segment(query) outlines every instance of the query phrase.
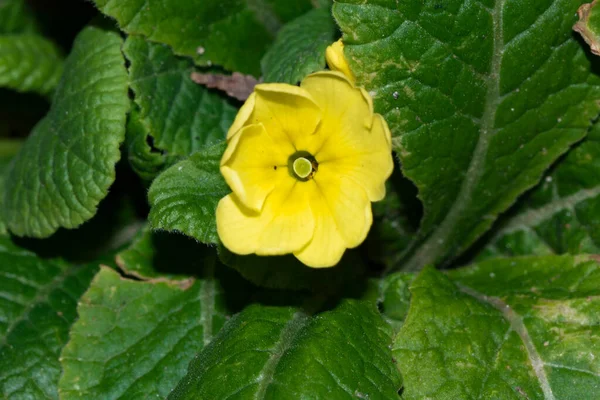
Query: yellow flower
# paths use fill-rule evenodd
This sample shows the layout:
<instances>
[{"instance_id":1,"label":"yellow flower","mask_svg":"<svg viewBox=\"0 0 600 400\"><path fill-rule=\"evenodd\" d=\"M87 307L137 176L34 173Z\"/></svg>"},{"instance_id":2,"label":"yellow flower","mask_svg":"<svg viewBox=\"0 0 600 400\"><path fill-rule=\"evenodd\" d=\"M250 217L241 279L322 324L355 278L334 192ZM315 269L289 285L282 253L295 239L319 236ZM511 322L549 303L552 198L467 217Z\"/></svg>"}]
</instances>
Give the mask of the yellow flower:
<instances>
[{"instance_id":1,"label":"yellow flower","mask_svg":"<svg viewBox=\"0 0 600 400\"><path fill-rule=\"evenodd\" d=\"M355 77L351 70L347 61L344 54L344 46L341 38L330 46L326 49L326 60L328 65L331 70L335 71L339 71L346 75L351 82L355 84Z\"/></svg>"},{"instance_id":2,"label":"yellow flower","mask_svg":"<svg viewBox=\"0 0 600 400\"><path fill-rule=\"evenodd\" d=\"M278 255L292 253L305 264L312 267L328 267L337 264L346 249L355 247L364 241L372 223L371 201L381 200L385 195L385 182L393 170L390 133L383 116L374 113L370 96L362 89L357 88L340 72L324 71L307 76L299 87L286 84L260 84L242 107L228 133L228 146L221 160L221 171L233 193L220 200L217 210L217 231L224 245L233 252L240 254Z\"/></svg>"}]
</instances>

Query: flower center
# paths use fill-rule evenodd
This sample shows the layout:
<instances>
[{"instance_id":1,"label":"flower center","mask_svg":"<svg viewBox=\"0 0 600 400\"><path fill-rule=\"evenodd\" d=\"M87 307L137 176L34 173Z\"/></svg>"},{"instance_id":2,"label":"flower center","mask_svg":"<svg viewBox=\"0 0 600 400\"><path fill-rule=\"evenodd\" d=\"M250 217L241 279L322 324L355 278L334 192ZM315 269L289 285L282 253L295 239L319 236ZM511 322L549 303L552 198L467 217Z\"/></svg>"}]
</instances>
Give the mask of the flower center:
<instances>
[{"instance_id":1,"label":"flower center","mask_svg":"<svg viewBox=\"0 0 600 400\"><path fill-rule=\"evenodd\" d=\"M313 170L311 161L304 157L298 157L293 163L293 170L296 175L301 178L305 179L311 174Z\"/></svg>"},{"instance_id":2,"label":"flower center","mask_svg":"<svg viewBox=\"0 0 600 400\"><path fill-rule=\"evenodd\" d=\"M288 160L288 167L290 175L300 181L305 182L311 179L318 170L318 164L315 158L309 153L305 151L298 151L290 156Z\"/></svg>"}]
</instances>

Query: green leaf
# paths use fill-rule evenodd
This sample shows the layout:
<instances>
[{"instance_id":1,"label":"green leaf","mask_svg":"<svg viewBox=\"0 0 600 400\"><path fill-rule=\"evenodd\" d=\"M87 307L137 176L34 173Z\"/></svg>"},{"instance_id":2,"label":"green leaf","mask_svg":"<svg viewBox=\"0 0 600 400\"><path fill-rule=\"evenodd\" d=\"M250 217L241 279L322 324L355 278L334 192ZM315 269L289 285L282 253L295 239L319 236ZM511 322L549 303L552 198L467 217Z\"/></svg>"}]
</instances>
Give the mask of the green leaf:
<instances>
[{"instance_id":1,"label":"green leaf","mask_svg":"<svg viewBox=\"0 0 600 400\"><path fill-rule=\"evenodd\" d=\"M3 0L0 4L0 34L29 33L35 33L38 29L37 23L34 16L25 0Z\"/></svg>"},{"instance_id":2,"label":"green leaf","mask_svg":"<svg viewBox=\"0 0 600 400\"><path fill-rule=\"evenodd\" d=\"M303 79L306 75L324 68L325 64L325 49L335 40L336 28L329 8L319 8L310 11L284 26L278 33L273 45L265 55L261 62L263 77L264 82L281 82L295 84Z\"/></svg>"},{"instance_id":3,"label":"green leaf","mask_svg":"<svg viewBox=\"0 0 600 400\"><path fill-rule=\"evenodd\" d=\"M130 134L135 136L132 140L137 143L145 143L148 133L152 138L152 144L156 150L161 151L165 162L170 165L207 145L224 140L237 111L225 98L193 82L190 77L194 65L190 60L176 57L167 46L148 42L139 37L131 36L126 40L123 50L130 63L129 71L132 88L135 94L135 101L139 108L139 122L145 129L145 134L140 128L131 130ZM149 152L137 144L138 151ZM150 165L156 165L153 156Z\"/></svg>"},{"instance_id":4,"label":"green leaf","mask_svg":"<svg viewBox=\"0 0 600 400\"><path fill-rule=\"evenodd\" d=\"M172 283L134 281L123 278L111 269L102 268L81 300L78 309L79 319L73 326L70 333L70 340L62 352L61 361L64 372L59 383L60 399L112 399L165 398L175 385L186 373L188 364L194 354L210 342L229 316L224 294L218 281L214 278L215 268L226 268L217 264L214 251L201 260L203 278Z\"/></svg>"},{"instance_id":5,"label":"green leaf","mask_svg":"<svg viewBox=\"0 0 600 400\"><path fill-rule=\"evenodd\" d=\"M526 255L600 253L600 221L599 217L600 203L600 124L595 123L585 140L569 152L532 192L527 194L508 215L499 221L499 227L478 257L482 258L500 255Z\"/></svg>"},{"instance_id":6,"label":"green leaf","mask_svg":"<svg viewBox=\"0 0 600 400\"><path fill-rule=\"evenodd\" d=\"M220 199L231 192L221 174L219 168L222 155L227 144L223 142L205 148L171 167L157 177L150 188L148 196L151 207L149 218L152 228L162 230L179 232L192 237L203 243L218 243L218 235L216 231L216 208Z\"/></svg>"},{"instance_id":7,"label":"green leaf","mask_svg":"<svg viewBox=\"0 0 600 400\"><path fill-rule=\"evenodd\" d=\"M262 0L249 2L240 0L209 0L203 1L169 0L157 4L146 0L93 0L103 13L116 19L122 30L129 34L140 34L152 41L166 44L172 47L176 54L192 57L198 65L220 65L229 70L258 75L261 58L271 43L276 32L282 24L311 9L311 0Z\"/></svg>"},{"instance_id":8,"label":"green leaf","mask_svg":"<svg viewBox=\"0 0 600 400\"><path fill-rule=\"evenodd\" d=\"M67 341L69 328L76 318L76 303L97 270L97 265L92 264L82 267L73 266L59 261L42 260L33 254L12 244L8 238L0 238L0 397L8 399L30 398L35 399L45 398L58 399L57 385L61 371L59 360L60 351Z\"/></svg>"},{"instance_id":9,"label":"green leaf","mask_svg":"<svg viewBox=\"0 0 600 400\"><path fill-rule=\"evenodd\" d=\"M312 316L297 308L252 305L230 320L216 338L191 362L188 374L179 384L168 399L217 399L234 398L283 399L316 398L329 399L363 398L376 399L398 399L397 391L401 385L401 379L393 361L389 347L391 330L382 320L372 303L353 300L345 300L333 310Z\"/></svg>"},{"instance_id":10,"label":"green leaf","mask_svg":"<svg viewBox=\"0 0 600 400\"><path fill-rule=\"evenodd\" d=\"M345 53L359 85L363 85L373 95L375 110L384 115L393 133L393 145L400 159L404 174L417 185L425 210L419 233L401 264L406 269L415 270L432 263L448 262L463 251L488 229L499 213L507 209L520 194L537 183L545 170L574 143L582 138L599 109L600 79L592 73L591 62L571 32L579 0L501 1L474 2L459 0L442 2L398 2L394 0L341 0L334 5L334 14L344 34Z\"/></svg>"},{"instance_id":11,"label":"green leaf","mask_svg":"<svg viewBox=\"0 0 600 400\"><path fill-rule=\"evenodd\" d=\"M471 267L452 271L446 276L432 268L425 269L411 285L412 300L406 321L395 341L393 352L404 378L404 399L450 398L455 399L588 399L600 389L598 374L600 368L600 322L598 318L600 306L600 269L595 257L549 256L491 260Z\"/></svg>"},{"instance_id":12,"label":"green leaf","mask_svg":"<svg viewBox=\"0 0 600 400\"><path fill-rule=\"evenodd\" d=\"M23 92L36 92L46 96L56 87L63 71L63 60L59 50L55 44L40 36L31 34L0 36L0 86Z\"/></svg>"},{"instance_id":13,"label":"green leaf","mask_svg":"<svg viewBox=\"0 0 600 400\"><path fill-rule=\"evenodd\" d=\"M6 139L2 139L0 142L0 196L4 192L4 188L5 172L9 163L12 159L18 152L22 146L22 142L17 140ZM7 235L7 230L2 214L0 214L0 235ZM2 209L2 197L0 197L0 209Z\"/></svg>"},{"instance_id":14,"label":"green leaf","mask_svg":"<svg viewBox=\"0 0 600 400\"><path fill-rule=\"evenodd\" d=\"M115 165L120 157L119 145L124 140L126 116L129 107L127 74L120 49L122 41L118 34L91 27L83 30L76 38L72 52L66 60L65 70L55 94L55 100L49 113L36 127L7 172L4 199L4 217L9 228L14 234L41 237L49 236L60 227L74 228L91 218L96 212L97 205L106 195L115 178Z\"/></svg>"},{"instance_id":15,"label":"green leaf","mask_svg":"<svg viewBox=\"0 0 600 400\"><path fill-rule=\"evenodd\" d=\"M161 150L151 146L149 142L153 141L152 137L148 132L146 127L141 120L139 108L134 106L128 118L125 145L127 152L127 156L129 163L136 174L141 177L143 181L150 182L164 169L166 162L166 158Z\"/></svg>"},{"instance_id":16,"label":"green leaf","mask_svg":"<svg viewBox=\"0 0 600 400\"><path fill-rule=\"evenodd\" d=\"M408 313L411 298L409 288L410 285L415 278L415 274L411 273L398 272L387 276L379 280L378 285L379 299L378 297L379 308L387 322L391 325L396 334L403 325Z\"/></svg>"}]
</instances>

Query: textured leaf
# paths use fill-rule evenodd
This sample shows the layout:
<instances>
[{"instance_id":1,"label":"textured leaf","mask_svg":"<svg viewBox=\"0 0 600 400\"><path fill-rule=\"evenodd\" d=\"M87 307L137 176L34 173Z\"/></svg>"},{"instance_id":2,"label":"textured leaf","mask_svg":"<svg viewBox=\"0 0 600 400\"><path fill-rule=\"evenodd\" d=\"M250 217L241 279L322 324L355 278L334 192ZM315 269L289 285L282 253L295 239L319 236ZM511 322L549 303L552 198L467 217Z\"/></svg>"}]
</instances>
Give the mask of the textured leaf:
<instances>
[{"instance_id":1,"label":"textured leaf","mask_svg":"<svg viewBox=\"0 0 600 400\"><path fill-rule=\"evenodd\" d=\"M303 79L306 75L324 68L325 64L325 49L335 40L336 28L329 8L320 8L310 11L284 26L278 33L273 45L265 55L261 62L263 77L264 82L281 82L295 84Z\"/></svg>"},{"instance_id":2,"label":"textured leaf","mask_svg":"<svg viewBox=\"0 0 600 400\"><path fill-rule=\"evenodd\" d=\"M4 174L7 167L12 158L17 154L19 150L22 145L21 141L6 139L2 139L4 140L0 140L0 209L2 209L2 198L1 196L4 191ZM3 235L7 234L7 231L2 214L0 212L0 235Z\"/></svg>"},{"instance_id":3,"label":"textured leaf","mask_svg":"<svg viewBox=\"0 0 600 400\"><path fill-rule=\"evenodd\" d=\"M79 320L72 326L69 342L62 352L61 361L64 372L59 383L60 399L132 399L165 398L170 391L185 374L189 362L195 353L208 343L225 322L228 313L223 292L214 275L216 256L214 252L202 260L204 278L175 284L133 281L123 278L111 269L102 268L83 297L78 307Z\"/></svg>"},{"instance_id":4,"label":"textured leaf","mask_svg":"<svg viewBox=\"0 0 600 400\"><path fill-rule=\"evenodd\" d=\"M237 0L208 0L204 1L170 0L159 2L152 2L148 0L93 0L103 13L116 19L122 29L129 34L140 34L155 42L165 43L173 48L176 54L193 57L198 65L222 65L228 70L258 75L260 59L272 41L274 35L282 24L302 14L311 8L311 0L261 0L257 1Z\"/></svg>"},{"instance_id":5,"label":"textured leaf","mask_svg":"<svg viewBox=\"0 0 600 400\"><path fill-rule=\"evenodd\" d=\"M219 169L221 157L227 145L223 142L206 148L171 167L157 177L150 188L148 196L151 207L149 218L152 228L161 230L181 232L198 240L203 243L218 243L218 236L216 230L216 208L220 199L231 192L221 175Z\"/></svg>"},{"instance_id":6,"label":"textured leaf","mask_svg":"<svg viewBox=\"0 0 600 400\"><path fill-rule=\"evenodd\" d=\"M27 33L33 33L38 30L37 23L34 16L28 6L25 0L2 0L0 3L0 34Z\"/></svg>"},{"instance_id":7,"label":"textured leaf","mask_svg":"<svg viewBox=\"0 0 600 400\"><path fill-rule=\"evenodd\" d=\"M589 60L571 32L579 0L472 1L454 0L443 2L398 2L394 0L341 0L334 5L334 14L343 31L347 57L359 84L365 86L374 98L375 109L384 115L393 133L393 142L405 175L417 185L425 209L420 231L401 265L407 269L418 269L429 263L449 262L488 229L499 213L507 209L521 193L536 184L545 169L574 143L583 137L592 119L599 113L600 79L592 74Z\"/></svg>"},{"instance_id":8,"label":"textured leaf","mask_svg":"<svg viewBox=\"0 0 600 400\"><path fill-rule=\"evenodd\" d=\"M57 385L61 371L59 360L60 349L67 343L69 328L76 317L76 303L97 270L96 264L83 267L72 266L62 262L42 260L31 253L15 246L7 238L0 238L0 397L8 399L58 399Z\"/></svg>"},{"instance_id":9,"label":"textured leaf","mask_svg":"<svg viewBox=\"0 0 600 400\"><path fill-rule=\"evenodd\" d=\"M376 399L397 399L401 380L392 358L389 348L391 330L377 313L372 303L353 300L346 300L333 310L312 316L297 308L253 305L231 319L215 339L191 363L188 373L168 399L223 399L227 398L288 399L312 398L327 399L363 398Z\"/></svg>"},{"instance_id":10,"label":"textured leaf","mask_svg":"<svg viewBox=\"0 0 600 400\"><path fill-rule=\"evenodd\" d=\"M190 77L193 70L193 63L189 60L176 57L167 46L148 42L140 37L130 36L125 43L124 52L130 63L129 70L132 88L135 94L135 101L139 108L139 121L151 137L154 148L162 153L166 163L172 164L207 145L222 141L237 112L236 108L229 104L225 98L193 82ZM140 129L132 129L129 134L138 136L131 140L141 144L136 147L145 152L140 145L146 142L146 137ZM153 157L150 165L156 165Z\"/></svg>"},{"instance_id":11,"label":"textured leaf","mask_svg":"<svg viewBox=\"0 0 600 400\"><path fill-rule=\"evenodd\" d=\"M20 35L12 35L0 36L0 86L23 92L36 92L45 95L55 88L63 71L63 59L56 45L41 36L30 34L22 34Z\"/></svg>"},{"instance_id":12,"label":"textured leaf","mask_svg":"<svg viewBox=\"0 0 600 400\"><path fill-rule=\"evenodd\" d=\"M74 228L92 217L100 200L104 198L115 178L115 165L120 157L119 145L124 140L126 113L129 107L127 74L120 49L122 42L117 34L87 27L76 39L72 52L67 59L64 73L55 94L55 100L48 115L38 124L14 161L6 176L6 191L4 195L4 217L10 230L17 235L47 237L60 227Z\"/></svg>"},{"instance_id":13,"label":"textured leaf","mask_svg":"<svg viewBox=\"0 0 600 400\"><path fill-rule=\"evenodd\" d=\"M527 194L506 217L500 219L499 228L478 257L482 258L498 255L535 255L571 253L600 253L600 124L595 124L584 141L571 150L532 192Z\"/></svg>"},{"instance_id":14,"label":"textured leaf","mask_svg":"<svg viewBox=\"0 0 600 400\"><path fill-rule=\"evenodd\" d=\"M360 258L356 251L347 251L340 262L335 267L318 269L308 268L292 255L276 256L238 255L227 250L224 246L219 245L219 256L222 262L237 271L245 278L257 286L274 289L299 290L309 290L316 293L327 294L337 293L342 289L348 292L353 285L358 286L364 282L365 270L365 264Z\"/></svg>"},{"instance_id":15,"label":"textured leaf","mask_svg":"<svg viewBox=\"0 0 600 400\"><path fill-rule=\"evenodd\" d=\"M415 274L409 273L398 272L380 279L378 283L378 301L380 310L385 319L393 328L396 334L403 325L409 310L410 300L410 295L409 286L415 278Z\"/></svg>"},{"instance_id":16,"label":"textured leaf","mask_svg":"<svg viewBox=\"0 0 600 400\"><path fill-rule=\"evenodd\" d=\"M154 140L142 122L140 116L139 108L134 106L128 118L125 145L129 163L137 175L141 177L143 181L150 182L164 169L166 162L166 158L162 151L151 146L150 142Z\"/></svg>"},{"instance_id":17,"label":"textured leaf","mask_svg":"<svg viewBox=\"0 0 600 400\"><path fill-rule=\"evenodd\" d=\"M472 267L452 271L448 274L454 282L432 268L425 269L411 285L412 301L407 319L395 341L393 352L404 378L404 399L551 399L572 400L593 399L600 390L600 326L598 318L600 303L600 269L597 261L589 257L549 256L491 260Z\"/></svg>"}]
</instances>

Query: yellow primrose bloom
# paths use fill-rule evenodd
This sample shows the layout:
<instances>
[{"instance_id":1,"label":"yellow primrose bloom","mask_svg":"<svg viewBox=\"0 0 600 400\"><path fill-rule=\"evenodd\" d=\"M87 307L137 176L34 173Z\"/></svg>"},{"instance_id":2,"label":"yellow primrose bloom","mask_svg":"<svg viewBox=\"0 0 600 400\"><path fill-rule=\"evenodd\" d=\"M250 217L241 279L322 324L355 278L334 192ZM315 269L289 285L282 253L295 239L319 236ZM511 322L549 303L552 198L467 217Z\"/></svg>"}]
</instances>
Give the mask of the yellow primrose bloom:
<instances>
[{"instance_id":1,"label":"yellow primrose bloom","mask_svg":"<svg viewBox=\"0 0 600 400\"><path fill-rule=\"evenodd\" d=\"M312 267L329 267L337 264L346 249L355 247L364 241L372 223L371 202L381 200L385 195L385 182L393 170L390 132L382 116L374 113L371 99L364 89L357 88L340 72L325 71L306 76L300 87L287 84L260 84L242 107L228 133L228 146L221 160L221 172L233 192L220 200L217 210L217 231L224 245L233 252L239 254L278 255L292 253L305 264Z\"/></svg>"},{"instance_id":2,"label":"yellow primrose bloom","mask_svg":"<svg viewBox=\"0 0 600 400\"><path fill-rule=\"evenodd\" d=\"M341 38L330 46L326 49L326 60L328 65L331 70L335 71L339 71L346 75L351 82L355 84L355 77L351 70L347 61L344 54L344 46Z\"/></svg>"}]
</instances>

